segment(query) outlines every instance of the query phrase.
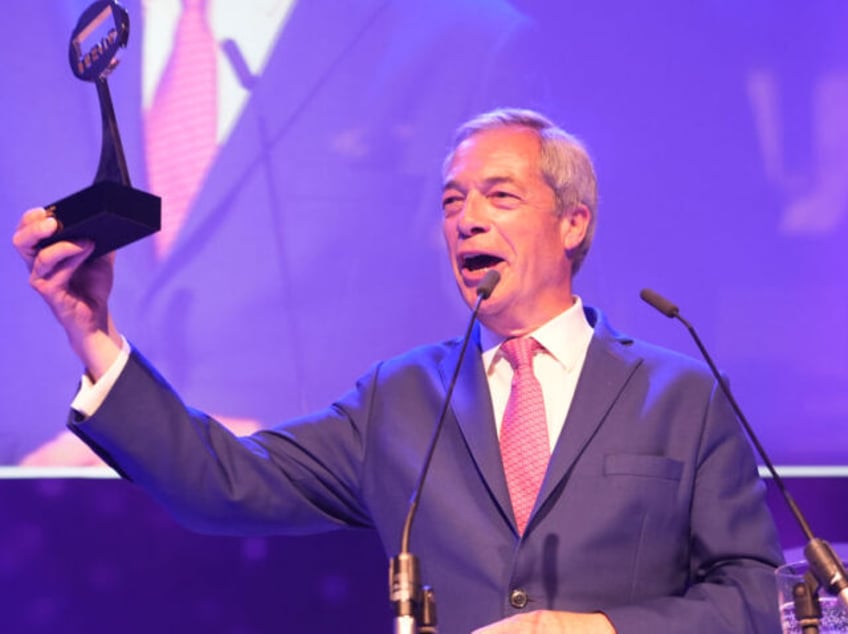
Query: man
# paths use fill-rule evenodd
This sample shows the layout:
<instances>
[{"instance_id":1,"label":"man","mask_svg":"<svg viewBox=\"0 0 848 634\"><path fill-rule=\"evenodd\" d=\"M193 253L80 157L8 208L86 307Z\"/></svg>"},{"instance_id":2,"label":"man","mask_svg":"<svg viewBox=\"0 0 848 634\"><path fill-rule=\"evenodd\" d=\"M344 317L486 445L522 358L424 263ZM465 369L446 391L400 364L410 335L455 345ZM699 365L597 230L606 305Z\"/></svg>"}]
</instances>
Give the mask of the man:
<instances>
[{"instance_id":1,"label":"man","mask_svg":"<svg viewBox=\"0 0 848 634\"><path fill-rule=\"evenodd\" d=\"M572 294L572 277L588 252L596 221L597 194L592 164L580 143L530 110L498 110L476 118L461 128L444 168L444 236L460 293L470 304L487 269L497 269L502 280L482 306L475 350L464 359L448 418L435 453L412 539L412 550L422 559L422 577L436 588L442 631L607 633L708 632L778 632L773 571L781 556L750 451L724 397L702 365L615 333L601 315ZM325 410L240 440L203 414L185 407L137 351L130 351L110 318L107 301L113 273L111 257L85 263L92 245L59 243L37 253L35 243L55 230L55 221L39 209L27 211L13 240L31 270L31 284L46 298L87 369L88 379L74 405L72 428L121 473L149 491L187 525L199 530L232 533L300 533L346 526L376 528L388 552L396 552L407 502L458 355L459 341L423 347L375 366L347 395Z\"/></svg>"}]
</instances>

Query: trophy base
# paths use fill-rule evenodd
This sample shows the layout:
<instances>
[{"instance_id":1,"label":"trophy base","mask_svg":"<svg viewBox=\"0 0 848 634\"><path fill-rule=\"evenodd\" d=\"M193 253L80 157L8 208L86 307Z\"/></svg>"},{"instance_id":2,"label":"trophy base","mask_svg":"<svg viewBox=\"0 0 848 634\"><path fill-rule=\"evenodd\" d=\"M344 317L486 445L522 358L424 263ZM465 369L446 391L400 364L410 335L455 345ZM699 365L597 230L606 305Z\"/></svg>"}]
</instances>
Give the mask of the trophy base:
<instances>
[{"instance_id":1,"label":"trophy base","mask_svg":"<svg viewBox=\"0 0 848 634\"><path fill-rule=\"evenodd\" d=\"M161 226L161 198L112 181L102 181L56 202L46 207L55 217L59 223L59 230L53 235L39 242L37 246L41 248L60 241L82 239L91 240L96 244L91 259L108 253L147 236L159 230Z\"/></svg>"}]
</instances>

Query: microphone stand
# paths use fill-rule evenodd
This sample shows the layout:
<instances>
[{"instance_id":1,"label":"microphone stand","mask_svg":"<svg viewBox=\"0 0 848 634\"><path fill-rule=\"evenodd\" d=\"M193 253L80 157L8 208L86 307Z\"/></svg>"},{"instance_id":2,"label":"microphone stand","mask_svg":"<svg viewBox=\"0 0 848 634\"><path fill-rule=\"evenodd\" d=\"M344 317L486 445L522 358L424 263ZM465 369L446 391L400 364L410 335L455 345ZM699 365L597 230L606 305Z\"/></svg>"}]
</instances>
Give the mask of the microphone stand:
<instances>
[{"instance_id":1,"label":"microphone stand","mask_svg":"<svg viewBox=\"0 0 848 634\"><path fill-rule=\"evenodd\" d=\"M438 421L425 454L423 465L412 494L401 537L400 553L390 560L389 569L390 601L394 608L394 634L437 634L435 594L431 586L421 586L419 563L418 558L410 552L409 547L412 523L418 507L422 490L458 377L459 372L482 301L488 299L500 279L499 273L493 269L486 273L477 288L477 298L462 343L459 355L440 413Z\"/></svg>"},{"instance_id":2,"label":"microphone stand","mask_svg":"<svg viewBox=\"0 0 848 634\"><path fill-rule=\"evenodd\" d=\"M832 595L837 597L844 606L848 607L848 575L842 563L833 550L829 543L815 536L800 509L792 497L737 402L691 323L682 317L677 306L651 289L643 289L639 295L644 301L668 317L679 320L688 330L736 415L772 477L779 491L802 530L808 541L803 551L809 567L803 581L793 587L793 600L796 619L802 629L803 634L818 634L820 620L822 615L818 595L819 588L823 587Z\"/></svg>"}]
</instances>

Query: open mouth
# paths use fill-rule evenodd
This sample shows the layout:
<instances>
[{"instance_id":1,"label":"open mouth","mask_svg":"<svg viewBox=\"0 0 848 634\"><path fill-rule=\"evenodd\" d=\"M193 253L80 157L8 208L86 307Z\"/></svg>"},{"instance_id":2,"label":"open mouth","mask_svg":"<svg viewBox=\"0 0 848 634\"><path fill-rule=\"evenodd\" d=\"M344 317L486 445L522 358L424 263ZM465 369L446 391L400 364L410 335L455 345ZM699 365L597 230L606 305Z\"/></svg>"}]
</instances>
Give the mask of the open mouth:
<instances>
[{"instance_id":1,"label":"open mouth","mask_svg":"<svg viewBox=\"0 0 848 634\"><path fill-rule=\"evenodd\" d=\"M477 271L493 267L503 261L503 258L487 254L477 254L475 255L463 256L462 261L462 268L469 271Z\"/></svg>"}]
</instances>

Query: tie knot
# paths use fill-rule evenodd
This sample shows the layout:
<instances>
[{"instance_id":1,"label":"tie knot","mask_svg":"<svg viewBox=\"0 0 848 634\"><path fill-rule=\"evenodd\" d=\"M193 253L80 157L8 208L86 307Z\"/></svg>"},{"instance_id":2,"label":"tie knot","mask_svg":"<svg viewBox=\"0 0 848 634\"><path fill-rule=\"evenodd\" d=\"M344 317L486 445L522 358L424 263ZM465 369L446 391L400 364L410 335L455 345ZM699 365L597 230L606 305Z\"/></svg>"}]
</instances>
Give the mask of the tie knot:
<instances>
[{"instance_id":1,"label":"tie knot","mask_svg":"<svg viewBox=\"0 0 848 634\"><path fill-rule=\"evenodd\" d=\"M525 337L523 338L514 338L506 340L500 347L505 359L510 363L514 371L520 368L532 367L532 360L535 353L542 348L541 344L532 337Z\"/></svg>"}]
</instances>

